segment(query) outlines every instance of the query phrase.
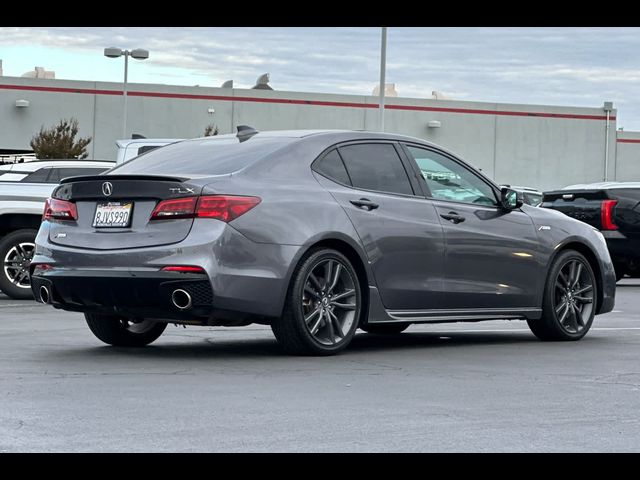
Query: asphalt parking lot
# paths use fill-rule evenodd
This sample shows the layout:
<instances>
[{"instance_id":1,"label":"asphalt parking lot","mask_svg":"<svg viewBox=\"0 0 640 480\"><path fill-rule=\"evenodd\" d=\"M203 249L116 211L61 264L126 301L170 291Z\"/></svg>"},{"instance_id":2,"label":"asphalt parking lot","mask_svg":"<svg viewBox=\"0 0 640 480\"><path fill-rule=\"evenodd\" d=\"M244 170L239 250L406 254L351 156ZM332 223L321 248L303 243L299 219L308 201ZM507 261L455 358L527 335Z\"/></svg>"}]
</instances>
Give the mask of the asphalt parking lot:
<instances>
[{"instance_id":1,"label":"asphalt parking lot","mask_svg":"<svg viewBox=\"0 0 640 480\"><path fill-rule=\"evenodd\" d=\"M133 452L138 451L317 451L322 452L389 451L566 451L640 451L640 280L625 280L619 285L615 312L596 318L594 327L583 341L570 343L543 343L534 338L524 322L507 322L414 326L401 335L385 338L360 332L344 355L325 358L304 358L283 356L267 327L221 328L169 327L161 338L148 348L129 350L104 346L90 333L81 315L59 311L32 301L15 301L0 295L0 452L49 451Z\"/></svg>"}]
</instances>

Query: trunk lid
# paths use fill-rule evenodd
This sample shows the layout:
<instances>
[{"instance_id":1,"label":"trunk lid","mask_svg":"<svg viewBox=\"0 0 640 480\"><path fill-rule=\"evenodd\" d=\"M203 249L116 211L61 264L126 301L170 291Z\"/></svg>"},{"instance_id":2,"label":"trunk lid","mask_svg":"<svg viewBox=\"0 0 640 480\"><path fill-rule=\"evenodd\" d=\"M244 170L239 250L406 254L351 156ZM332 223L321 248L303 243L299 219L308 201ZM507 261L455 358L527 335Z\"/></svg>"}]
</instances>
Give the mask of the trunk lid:
<instances>
[{"instance_id":1,"label":"trunk lid","mask_svg":"<svg viewBox=\"0 0 640 480\"><path fill-rule=\"evenodd\" d=\"M97 175L65 179L53 192L52 197L62 200L71 201L76 204L78 215L77 221L62 221L52 222L48 237L52 243L64 246L103 250L157 246L180 242L186 238L193 224L193 218L158 220L150 221L151 214L159 201L200 195L202 189L201 185L189 183L188 179L177 177L142 175ZM127 204L132 204L128 211L127 226L94 226L99 204L101 213L119 203L125 210Z\"/></svg>"}]
</instances>

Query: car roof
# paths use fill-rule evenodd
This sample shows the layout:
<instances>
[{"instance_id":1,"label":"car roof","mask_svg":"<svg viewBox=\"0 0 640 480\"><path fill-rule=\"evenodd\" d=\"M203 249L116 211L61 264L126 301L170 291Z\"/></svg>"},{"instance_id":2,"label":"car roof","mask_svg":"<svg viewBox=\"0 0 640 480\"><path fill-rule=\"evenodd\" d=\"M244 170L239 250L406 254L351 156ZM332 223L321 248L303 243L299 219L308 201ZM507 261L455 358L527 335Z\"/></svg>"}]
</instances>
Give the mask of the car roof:
<instances>
[{"instance_id":1,"label":"car roof","mask_svg":"<svg viewBox=\"0 0 640 480\"><path fill-rule=\"evenodd\" d=\"M53 160L40 160L18 163L0 165L0 171L33 172L43 168L51 168L56 167L60 168L69 167L84 167L89 168L94 167L98 168L103 167L109 168L114 166L115 162L113 161L105 161L91 160L57 159Z\"/></svg>"}]
</instances>

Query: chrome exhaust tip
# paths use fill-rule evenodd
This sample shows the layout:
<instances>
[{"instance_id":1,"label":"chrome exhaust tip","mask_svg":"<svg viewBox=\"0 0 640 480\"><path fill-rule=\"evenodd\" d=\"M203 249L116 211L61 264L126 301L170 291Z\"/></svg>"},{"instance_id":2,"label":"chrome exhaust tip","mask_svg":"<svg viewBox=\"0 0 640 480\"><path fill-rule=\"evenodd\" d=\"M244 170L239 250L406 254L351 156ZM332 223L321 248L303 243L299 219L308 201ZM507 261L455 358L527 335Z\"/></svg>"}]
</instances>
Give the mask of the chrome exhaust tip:
<instances>
[{"instance_id":1,"label":"chrome exhaust tip","mask_svg":"<svg viewBox=\"0 0 640 480\"><path fill-rule=\"evenodd\" d=\"M45 286L41 286L39 290L40 298L41 302L46 304L50 303L50 294L49 289Z\"/></svg>"},{"instance_id":2,"label":"chrome exhaust tip","mask_svg":"<svg viewBox=\"0 0 640 480\"><path fill-rule=\"evenodd\" d=\"M177 289L172 292L171 299L174 306L180 310L185 310L191 308L192 304L192 299L189 293L182 289Z\"/></svg>"}]
</instances>

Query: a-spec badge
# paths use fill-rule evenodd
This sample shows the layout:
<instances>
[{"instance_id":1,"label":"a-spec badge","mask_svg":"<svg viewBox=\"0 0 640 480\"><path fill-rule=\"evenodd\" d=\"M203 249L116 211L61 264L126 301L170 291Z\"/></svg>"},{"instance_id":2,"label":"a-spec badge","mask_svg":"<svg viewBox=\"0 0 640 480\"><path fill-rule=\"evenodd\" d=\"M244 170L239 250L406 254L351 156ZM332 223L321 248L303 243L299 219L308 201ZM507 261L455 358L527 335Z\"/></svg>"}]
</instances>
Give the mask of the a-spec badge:
<instances>
[{"instance_id":1,"label":"a-spec badge","mask_svg":"<svg viewBox=\"0 0 640 480\"><path fill-rule=\"evenodd\" d=\"M111 182L104 182L102 185L102 192L104 196L110 196L113 192L113 186Z\"/></svg>"},{"instance_id":2,"label":"a-spec badge","mask_svg":"<svg viewBox=\"0 0 640 480\"><path fill-rule=\"evenodd\" d=\"M541 225L538 230L540 231L543 230L551 230L551 226Z\"/></svg>"}]
</instances>

